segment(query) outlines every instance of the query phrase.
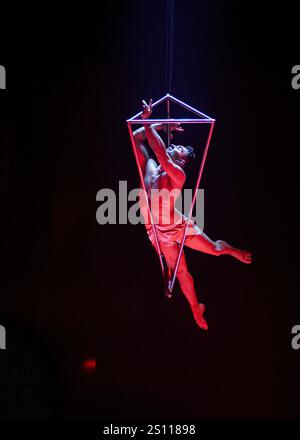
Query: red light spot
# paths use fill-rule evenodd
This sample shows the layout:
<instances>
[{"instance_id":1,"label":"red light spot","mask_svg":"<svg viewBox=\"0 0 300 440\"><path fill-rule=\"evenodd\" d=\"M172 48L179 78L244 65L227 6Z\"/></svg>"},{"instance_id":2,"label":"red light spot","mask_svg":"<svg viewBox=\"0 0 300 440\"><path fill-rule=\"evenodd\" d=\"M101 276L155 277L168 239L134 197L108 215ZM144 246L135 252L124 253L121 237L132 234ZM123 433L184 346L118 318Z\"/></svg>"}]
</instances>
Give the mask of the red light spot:
<instances>
[{"instance_id":1,"label":"red light spot","mask_svg":"<svg viewBox=\"0 0 300 440\"><path fill-rule=\"evenodd\" d=\"M91 372L95 371L96 367L96 360L91 358L90 358L83 361L83 369L87 372Z\"/></svg>"}]
</instances>

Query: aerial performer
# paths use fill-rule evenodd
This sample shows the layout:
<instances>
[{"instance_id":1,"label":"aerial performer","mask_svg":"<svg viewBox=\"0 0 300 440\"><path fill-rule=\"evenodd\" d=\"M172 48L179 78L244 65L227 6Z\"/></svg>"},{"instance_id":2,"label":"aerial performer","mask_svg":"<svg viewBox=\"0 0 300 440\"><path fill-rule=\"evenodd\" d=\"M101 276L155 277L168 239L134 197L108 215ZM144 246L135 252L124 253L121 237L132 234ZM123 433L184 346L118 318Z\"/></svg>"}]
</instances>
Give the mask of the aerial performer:
<instances>
[{"instance_id":1,"label":"aerial performer","mask_svg":"<svg viewBox=\"0 0 300 440\"><path fill-rule=\"evenodd\" d=\"M159 255L163 255L170 273L175 273L181 289L189 304L195 321L202 330L208 330L208 325L204 317L205 307L203 303L199 302L195 289L193 278L188 268L183 248L185 246L197 251L216 256L228 255L243 263L250 264L252 260L252 254L246 250L242 250L232 246L223 240L212 241L192 220L188 218L175 207L176 200L180 195L186 180L187 166L195 157L194 148L189 146L170 144L167 147L159 133L163 130L168 131L169 140L175 135L184 131L180 123L145 123L150 118L152 111L152 100L147 104L144 100L141 119L146 121L141 127L132 132L136 153L143 179L143 188L140 192L140 207L149 239ZM162 189L167 194L172 193L172 197L168 197L165 201L162 195ZM157 159L150 158L149 146ZM149 207L151 212L152 219L149 218ZM179 250L181 253L178 259Z\"/></svg>"},{"instance_id":2,"label":"aerial performer","mask_svg":"<svg viewBox=\"0 0 300 440\"><path fill-rule=\"evenodd\" d=\"M189 304L196 323L201 329L208 330L208 325L204 317L205 307L203 303L198 301L193 279L188 269L184 251L185 246L201 252L217 256L228 255L246 264L251 264L252 256L250 252L232 246L223 240L214 241L205 234L191 218L202 176L215 122L215 119L177 98L171 94L173 70L174 34L174 20L175 0L166 0L166 11L167 15L166 38L166 95L154 102L150 100L148 104L143 100L142 110L127 121L132 146L139 174L141 186L139 193L140 210L142 215L148 236L158 255L164 281L164 293L167 298L171 298L176 278ZM181 195L186 179L189 165L195 157L194 147L170 143L174 136L183 132L182 124L201 124L209 128L207 138L203 152L192 200L187 218L175 205ZM181 107L189 112L190 117L173 118L173 106ZM166 116L158 119L151 117L154 107L165 107ZM167 133L167 146L163 141L161 133ZM132 128L137 124L142 126L137 129Z\"/></svg>"}]
</instances>

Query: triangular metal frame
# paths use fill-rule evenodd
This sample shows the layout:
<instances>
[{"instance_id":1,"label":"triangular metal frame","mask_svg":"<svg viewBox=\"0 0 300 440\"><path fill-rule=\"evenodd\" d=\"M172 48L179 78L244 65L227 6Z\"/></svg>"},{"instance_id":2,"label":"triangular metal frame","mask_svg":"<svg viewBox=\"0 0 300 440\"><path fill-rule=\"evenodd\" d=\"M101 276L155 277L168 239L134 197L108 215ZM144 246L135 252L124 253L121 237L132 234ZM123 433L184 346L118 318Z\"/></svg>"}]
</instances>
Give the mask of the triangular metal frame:
<instances>
[{"instance_id":1,"label":"triangular metal frame","mask_svg":"<svg viewBox=\"0 0 300 440\"><path fill-rule=\"evenodd\" d=\"M191 217L202 175L211 139L215 121L216 120L184 102L167 93L166 95L156 101L152 105L152 109L166 101L168 114L170 114L170 102L173 102L198 116L198 118L175 118L145 119L141 118L142 110L127 121L126 120L130 136L133 151L136 161L145 198L147 202L147 206L151 223L153 228L154 236L157 248L161 266L165 281L165 293L167 297L171 297L185 241L188 223ZM202 158L188 217L176 263L173 274L172 279L168 279L168 269L163 255L161 252L158 238L150 207L141 167L139 162L132 130L132 125L139 124L149 124L160 123L171 124L175 123L186 124L209 124L210 128Z\"/></svg>"},{"instance_id":2,"label":"triangular metal frame","mask_svg":"<svg viewBox=\"0 0 300 440\"><path fill-rule=\"evenodd\" d=\"M175 122L186 123L211 123L216 121L214 119L184 102L169 94L167 94L152 104L152 108L156 107L166 101L171 101L175 103L200 117L201 118L170 118L162 119L164 118L156 119L141 119L142 111L138 113L131 118L127 120L127 123L134 124L144 124L145 122L149 124L156 123L171 123Z\"/></svg>"}]
</instances>

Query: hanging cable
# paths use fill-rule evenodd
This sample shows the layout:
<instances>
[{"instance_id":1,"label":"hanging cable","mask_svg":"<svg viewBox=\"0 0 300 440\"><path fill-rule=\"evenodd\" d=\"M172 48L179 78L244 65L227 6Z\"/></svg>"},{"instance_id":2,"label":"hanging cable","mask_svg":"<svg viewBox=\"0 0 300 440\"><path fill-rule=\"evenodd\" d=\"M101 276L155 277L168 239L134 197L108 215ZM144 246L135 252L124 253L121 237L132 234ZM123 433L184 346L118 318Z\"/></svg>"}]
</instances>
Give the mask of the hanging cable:
<instances>
[{"instance_id":1,"label":"hanging cable","mask_svg":"<svg viewBox=\"0 0 300 440\"><path fill-rule=\"evenodd\" d=\"M174 36L174 12L175 0L166 0L167 6L167 12L166 17L167 15L166 32L166 64L165 68L166 72L165 74L166 86L165 84L167 93L171 94L172 88L173 64L173 58Z\"/></svg>"},{"instance_id":2,"label":"hanging cable","mask_svg":"<svg viewBox=\"0 0 300 440\"><path fill-rule=\"evenodd\" d=\"M166 15L167 19L166 28L166 49L165 68L165 72L166 90L168 94L171 94L172 85L173 69L173 58L174 36L174 0L166 0ZM168 123L167 128L167 145L169 148L171 139L171 133L170 126ZM170 99L168 98L166 102L167 106L167 117L169 120L171 116L170 113Z\"/></svg>"}]
</instances>

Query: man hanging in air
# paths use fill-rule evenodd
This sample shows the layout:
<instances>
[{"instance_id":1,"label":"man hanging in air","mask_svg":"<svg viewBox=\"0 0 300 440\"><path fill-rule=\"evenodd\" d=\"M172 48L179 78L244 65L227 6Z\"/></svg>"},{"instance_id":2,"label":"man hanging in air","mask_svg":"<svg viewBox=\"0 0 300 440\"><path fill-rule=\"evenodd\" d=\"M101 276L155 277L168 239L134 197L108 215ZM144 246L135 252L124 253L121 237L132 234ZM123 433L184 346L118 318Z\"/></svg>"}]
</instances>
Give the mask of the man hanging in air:
<instances>
[{"instance_id":1,"label":"man hanging in air","mask_svg":"<svg viewBox=\"0 0 300 440\"><path fill-rule=\"evenodd\" d=\"M161 252L165 257L168 267L173 271L175 266L187 219L175 206L176 197L168 197L165 201L161 196L161 191L166 189L165 193L180 194L186 179L185 169L188 162L194 158L193 148L180 145L171 144L167 149L158 132L164 128L163 124L144 125L133 133L139 160L143 174L145 186ZM195 250L216 256L223 255L230 255L244 263L251 264L251 253L231 246L223 240L213 241L190 220L187 226L187 231L184 245ZM192 275L189 272L185 256L183 251L178 268L177 277L181 289L189 303L195 320L200 328L207 330L208 326L204 317L205 305L198 302ZM141 191L140 196L140 206L149 238L158 253L151 222L148 213L148 205ZM147 120L152 112L152 99L148 105L144 100L142 118ZM150 157L145 144L146 139L159 163ZM184 132L179 124L172 124L169 129L174 132Z\"/></svg>"}]
</instances>

